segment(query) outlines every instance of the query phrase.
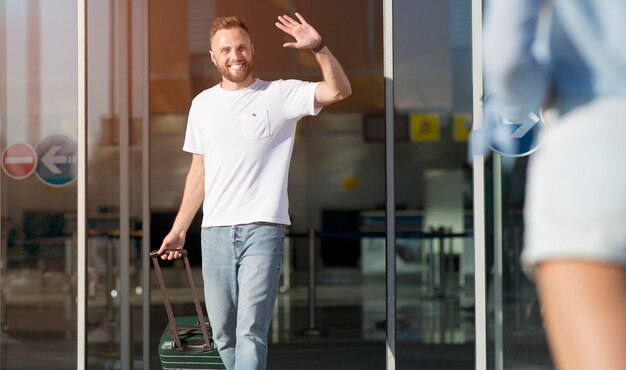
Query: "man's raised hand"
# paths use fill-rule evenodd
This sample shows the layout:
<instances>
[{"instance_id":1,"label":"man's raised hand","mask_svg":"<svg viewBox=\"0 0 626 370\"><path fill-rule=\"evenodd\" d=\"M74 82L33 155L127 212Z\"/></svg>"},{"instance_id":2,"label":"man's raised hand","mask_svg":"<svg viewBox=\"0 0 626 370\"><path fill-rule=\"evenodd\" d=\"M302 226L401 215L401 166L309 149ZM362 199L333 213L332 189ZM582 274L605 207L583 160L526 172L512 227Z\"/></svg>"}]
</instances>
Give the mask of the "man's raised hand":
<instances>
[{"instance_id":1,"label":"man's raised hand","mask_svg":"<svg viewBox=\"0 0 626 370\"><path fill-rule=\"evenodd\" d=\"M318 32L309 24L306 21L298 12L294 13L300 22L297 21L287 15L278 16L279 21L275 23L276 27L295 38L295 42L290 42L283 44L283 47L302 49L311 49L319 45L322 39Z\"/></svg>"}]
</instances>

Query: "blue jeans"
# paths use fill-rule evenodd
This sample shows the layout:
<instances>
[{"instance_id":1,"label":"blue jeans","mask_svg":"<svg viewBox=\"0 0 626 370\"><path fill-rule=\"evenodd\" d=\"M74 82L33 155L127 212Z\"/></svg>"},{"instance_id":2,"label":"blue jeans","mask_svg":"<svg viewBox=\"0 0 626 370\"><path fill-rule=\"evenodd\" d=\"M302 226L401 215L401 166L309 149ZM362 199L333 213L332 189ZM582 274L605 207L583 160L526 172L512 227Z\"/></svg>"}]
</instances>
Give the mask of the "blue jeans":
<instances>
[{"instance_id":1,"label":"blue jeans","mask_svg":"<svg viewBox=\"0 0 626 370\"><path fill-rule=\"evenodd\" d=\"M213 333L213 337L227 370L264 370L266 366L268 332L273 313L277 293L282 262L285 225L265 223L256 223L243 225L203 228L201 233L202 247L202 266L206 306Z\"/></svg>"}]
</instances>

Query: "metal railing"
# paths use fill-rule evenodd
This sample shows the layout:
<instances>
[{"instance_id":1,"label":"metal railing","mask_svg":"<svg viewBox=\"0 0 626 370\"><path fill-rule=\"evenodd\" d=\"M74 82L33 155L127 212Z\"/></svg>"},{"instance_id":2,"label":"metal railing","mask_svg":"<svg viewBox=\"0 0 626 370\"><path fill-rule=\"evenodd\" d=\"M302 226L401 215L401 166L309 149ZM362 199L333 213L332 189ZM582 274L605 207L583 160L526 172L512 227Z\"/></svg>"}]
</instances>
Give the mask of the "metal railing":
<instances>
[{"instance_id":1,"label":"metal railing","mask_svg":"<svg viewBox=\"0 0 626 370\"><path fill-rule=\"evenodd\" d=\"M443 228L427 232L416 231L412 232L405 231L396 233L396 237L419 239L428 241L428 274L427 278L428 284L427 291L430 298L443 298L448 285L446 276L449 272L454 270L452 255L453 255L452 239L472 237L473 233L469 231L461 233L455 233ZM386 234L382 232L325 231L319 231L309 228L307 233L290 233L286 235L286 247L292 246L291 238L308 238L308 326L297 333L304 336L320 336L328 332L319 328L316 317L317 305L317 264L316 243L317 239L328 238L344 238L348 239L359 238L385 238ZM288 290L290 278L286 276L290 273L289 268L283 272L283 285L279 291L284 292ZM435 247L435 241L439 247L437 251L439 257L438 276L438 284L436 284ZM289 254L285 254L286 258L283 265L290 266ZM448 248L446 248L446 241L448 241Z\"/></svg>"}]
</instances>

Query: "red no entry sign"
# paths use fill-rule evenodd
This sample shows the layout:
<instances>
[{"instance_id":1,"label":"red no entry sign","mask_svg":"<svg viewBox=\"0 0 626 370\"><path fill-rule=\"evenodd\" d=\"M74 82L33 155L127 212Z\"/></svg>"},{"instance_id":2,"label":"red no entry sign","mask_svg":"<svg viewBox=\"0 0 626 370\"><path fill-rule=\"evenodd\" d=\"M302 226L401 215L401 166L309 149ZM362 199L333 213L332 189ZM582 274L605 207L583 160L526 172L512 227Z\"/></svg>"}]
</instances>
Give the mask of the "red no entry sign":
<instances>
[{"instance_id":1,"label":"red no entry sign","mask_svg":"<svg viewBox=\"0 0 626 370\"><path fill-rule=\"evenodd\" d=\"M37 164L37 155L32 147L23 143L18 143L11 145L4 150L2 154L2 168L7 175L15 179L22 179L27 177L33 173Z\"/></svg>"}]
</instances>

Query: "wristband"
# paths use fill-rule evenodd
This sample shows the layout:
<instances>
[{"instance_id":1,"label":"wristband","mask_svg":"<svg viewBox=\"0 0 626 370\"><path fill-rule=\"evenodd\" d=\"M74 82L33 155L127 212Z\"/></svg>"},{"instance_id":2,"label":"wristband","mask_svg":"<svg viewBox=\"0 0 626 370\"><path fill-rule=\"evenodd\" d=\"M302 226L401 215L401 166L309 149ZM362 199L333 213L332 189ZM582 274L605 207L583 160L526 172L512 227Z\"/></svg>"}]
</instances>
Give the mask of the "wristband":
<instances>
[{"instance_id":1,"label":"wristband","mask_svg":"<svg viewBox=\"0 0 626 370\"><path fill-rule=\"evenodd\" d=\"M326 45L322 38L316 47L312 48L311 50L313 53L317 53L323 49Z\"/></svg>"}]
</instances>

